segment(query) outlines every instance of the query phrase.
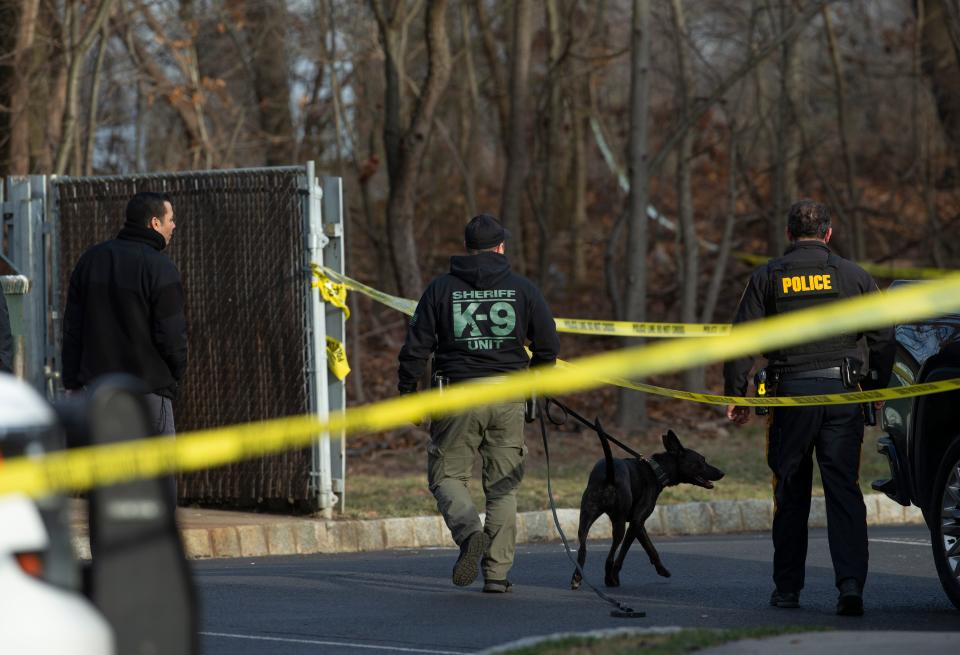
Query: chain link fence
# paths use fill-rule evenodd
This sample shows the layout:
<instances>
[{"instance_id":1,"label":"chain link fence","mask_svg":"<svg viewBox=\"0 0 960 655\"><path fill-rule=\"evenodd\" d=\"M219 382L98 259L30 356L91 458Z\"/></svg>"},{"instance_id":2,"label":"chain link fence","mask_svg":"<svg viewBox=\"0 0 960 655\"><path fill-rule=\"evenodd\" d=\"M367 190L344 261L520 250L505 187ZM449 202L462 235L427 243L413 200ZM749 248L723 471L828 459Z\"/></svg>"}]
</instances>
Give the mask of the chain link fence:
<instances>
[{"instance_id":1,"label":"chain link fence","mask_svg":"<svg viewBox=\"0 0 960 655\"><path fill-rule=\"evenodd\" d=\"M175 407L176 427L180 432L299 414L309 412L307 301L311 282L305 268L305 168L291 167L98 178L58 178L54 182L59 241L59 308L61 317L70 273L82 253L96 243L115 237L122 226L127 199L140 190L170 193L174 207L176 231L166 251L180 270L185 291L190 361ZM311 457L309 448L180 476L178 491L181 501L235 507L309 505Z\"/></svg>"}]
</instances>

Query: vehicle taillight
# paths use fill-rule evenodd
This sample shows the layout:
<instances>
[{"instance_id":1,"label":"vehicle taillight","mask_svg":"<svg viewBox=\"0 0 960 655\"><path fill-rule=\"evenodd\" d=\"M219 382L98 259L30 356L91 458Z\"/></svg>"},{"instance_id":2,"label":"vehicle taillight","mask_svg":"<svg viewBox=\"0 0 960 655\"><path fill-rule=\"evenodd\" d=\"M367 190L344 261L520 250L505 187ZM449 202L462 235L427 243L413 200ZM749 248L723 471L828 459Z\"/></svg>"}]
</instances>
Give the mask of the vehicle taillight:
<instances>
[{"instance_id":1,"label":"vehicle taillight","mask_svg":"<svg viewBox=\"0 0 960 655\"><path fill-rule=\"evenodd\" d=\"M40 578L43 573L43 561L40 553L28 552L26 553L17 553L15 556L22 570L29 575Z\"/></svg>"}]
</instances>

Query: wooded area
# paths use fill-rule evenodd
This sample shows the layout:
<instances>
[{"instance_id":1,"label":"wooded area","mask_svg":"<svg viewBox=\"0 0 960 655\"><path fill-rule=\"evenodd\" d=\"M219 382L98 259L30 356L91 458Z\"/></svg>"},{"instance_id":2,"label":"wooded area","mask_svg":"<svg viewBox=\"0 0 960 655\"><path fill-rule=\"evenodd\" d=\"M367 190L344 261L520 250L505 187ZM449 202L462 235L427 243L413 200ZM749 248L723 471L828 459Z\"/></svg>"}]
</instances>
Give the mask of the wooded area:
<instances>
[{"instance_id":1,"label":"wooded area","mask_svg":"<svg viewBox=\"0 0 960 655\"><path fill-rule=\"evenodd\" d=\"M514 235L507 249L514 267L541 284L557 315L642 321L728 322L749 268L732 256L736 251L776 254L784 249L786 209L795 198L810 197L829 204L834 219L836 252L863 261L946 267L959 266L960 10L955 0L169 0L0 0L0 176L33 173L81 175L278 165L317 160L319 171L345 178L349 274L386 291L413 298L462 246L462 226L475 212L497 213ZM365 401L393 394L402 317L354 298L361 309L350 322L352 374L352 400ZM620 425L644 426L647 416L642 396L623 391L618 404ZM564 356L622 346L625 341L564 337ZM688 371L672 385L689 389L717 388L715 372Z\"/></svg>"}]
</instances>

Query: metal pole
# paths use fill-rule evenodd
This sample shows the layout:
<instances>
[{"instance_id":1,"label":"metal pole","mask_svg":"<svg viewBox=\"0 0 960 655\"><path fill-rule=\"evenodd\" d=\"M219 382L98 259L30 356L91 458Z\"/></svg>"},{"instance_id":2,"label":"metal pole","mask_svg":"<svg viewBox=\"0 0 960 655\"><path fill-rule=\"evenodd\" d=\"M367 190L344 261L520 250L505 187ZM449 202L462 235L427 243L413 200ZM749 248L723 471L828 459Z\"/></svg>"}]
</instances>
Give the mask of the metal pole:
<instances>
[{"instance_id":1,"label":"metal pole","mask_svg":"<svg viewBox=\"0 0 960 655\"><path fill-rule=\"evenodd\" d=\"M9 205L13 214L13 236L10 250L13 262L22 274L29 278L32 291L24 299L24 379L42 394L47 389L44 368L47 329L46 320L46 278L44 274L44 257L43 224L46 176L19 176L7 178L10 194Z\"/></svg>"},{"instance_id":2,"label":"metal pole","mask_svg":"<svg viewBox=\"0 0 960 655\"><path fill-rule=\"evenodd\" d=\"M343 218L342 177L322 177L322 213L324 234L329 240L323 250L324 264L342 274L345 274L345 250ZM346 450L344 433L341 429L339 435L334 434L331 443L332 482L334 490L340 497L339 509L342 514L345 507ZM346 345L345 314L338 308L327 304L325 315L326 334ZM328 406L330 411L342 411L346 405L346 387L345 380L339 380L328 370Z\"/></svg>"},{"instance_id":3,"label":"metal pole","mask_svg":"<svg viewBox=\"0 0 960 655\"><path fill-rule=\"evenodd\" d=\"M326 352L326 324L323 303L318 292L311 285L311 278L308 272L306 281L308 295L307 314L310 352L308 378L310 383L312 410L322 421L329 416ZM311 263L323 264L323 249L328 241L323 232L321 204L323 196L323 191L315 174L315 165L313 161L306 163L306 260L305 264L307 272ZM330 438L328 433L321 433L313 444L311 477L313 482L319 510L325 518L332 518L332 506L336 501L332 488Z\"/></svg>"},{"instance_id":4,"label":"metal pole","mask_svg":"<svg viewBox=\"0 0 960 655\"><path fill-rule=\"evenodd\" d=\"M59 191L54 178L48 188L46 195L45 230L47 242L45 252L48 259L44 270L48 276L47 291L48 295L47 302L49 317L49 330L48 334L45 373L47 384L48 397L52 400L62 393L60 356L62 345L62 315L60 287L60 218ZM73 261L67 266L73 266Z\"/></svg>"}]
</instances>

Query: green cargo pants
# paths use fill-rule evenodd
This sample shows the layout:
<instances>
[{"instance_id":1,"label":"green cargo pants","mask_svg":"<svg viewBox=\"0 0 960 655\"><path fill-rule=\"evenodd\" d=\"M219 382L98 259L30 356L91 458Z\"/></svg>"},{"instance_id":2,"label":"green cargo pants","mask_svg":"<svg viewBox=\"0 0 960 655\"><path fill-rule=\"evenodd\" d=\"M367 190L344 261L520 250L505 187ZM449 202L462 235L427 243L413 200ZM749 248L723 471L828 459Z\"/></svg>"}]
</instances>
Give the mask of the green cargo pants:
<instances>
[{"instance_id":1,"label":"green cargo pants","mask_svg":"<svg viewBox=\"0 0 960 655\"><path fill-rule=\"evenodd\" d=\"M516 536L516 491L523 477L523 461L527 450L524 444L524 402L513 402L472 409L464 413L435 420L431 425L431 442L428 448L428 476L429 486L454 540L459 545L472 533L483 529L491 541L481 565L484 579L505 580L514 560ZM486 503L486 517L483 525L467 488L476 454L482 457L482 480Z\"/></svg>"}]
</instances>

